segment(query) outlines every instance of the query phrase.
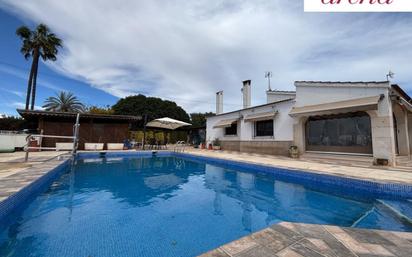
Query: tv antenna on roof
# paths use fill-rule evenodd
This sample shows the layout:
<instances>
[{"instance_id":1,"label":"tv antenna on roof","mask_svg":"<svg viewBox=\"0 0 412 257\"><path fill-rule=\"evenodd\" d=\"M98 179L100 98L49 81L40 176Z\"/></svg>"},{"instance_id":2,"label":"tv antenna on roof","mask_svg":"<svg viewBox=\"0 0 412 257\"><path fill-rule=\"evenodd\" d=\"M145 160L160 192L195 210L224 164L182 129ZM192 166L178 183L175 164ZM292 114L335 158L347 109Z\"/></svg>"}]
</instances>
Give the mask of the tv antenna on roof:
<instances>
[{"instance_id":1,"label":"tv antenna on roof","mask_svg":"<svg viewBox=\"0 0 412 257\"><path fill-rule=\"evenodd\" d=\"M388 79L393 79L395 75L396 74L391 71L389 71L389 72L386 76L388 82L390 80Z\"/></svg>"},{"instance_id":2,"label":"tv antenna on roof","mask_svg":"<svg viewBox=\"0 0 412 257\"><path fill-rule=\"evenodd\" d=\"M266 73L265 71L265 78L269 79L268 80L268 90L271 91L271 88L270 79L272 76L272 72L271 71L267 71Z\"/></svg>"}]
</instances>

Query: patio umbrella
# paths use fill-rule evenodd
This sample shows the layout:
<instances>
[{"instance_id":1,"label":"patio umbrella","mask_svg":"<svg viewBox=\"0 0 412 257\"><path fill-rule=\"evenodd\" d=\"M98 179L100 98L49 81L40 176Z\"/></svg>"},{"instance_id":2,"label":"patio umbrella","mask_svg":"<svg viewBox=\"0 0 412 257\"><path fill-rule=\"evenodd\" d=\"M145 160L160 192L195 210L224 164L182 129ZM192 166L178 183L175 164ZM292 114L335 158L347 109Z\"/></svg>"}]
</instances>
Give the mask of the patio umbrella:
<instances>
[{"instance_id":1,"label":"patio umbrella","mask_svg":"<svg viewBox=\"0 0 412 257\"><path fill-rule=\"evenodd\" d=\"M165 117L166 118L162 118L156 119L147 123L146 126L148 127L152 127L165 129L174 130L180 127L193 125L192 124L177 120L171 118Z\"/></svg>"}]
</instances>

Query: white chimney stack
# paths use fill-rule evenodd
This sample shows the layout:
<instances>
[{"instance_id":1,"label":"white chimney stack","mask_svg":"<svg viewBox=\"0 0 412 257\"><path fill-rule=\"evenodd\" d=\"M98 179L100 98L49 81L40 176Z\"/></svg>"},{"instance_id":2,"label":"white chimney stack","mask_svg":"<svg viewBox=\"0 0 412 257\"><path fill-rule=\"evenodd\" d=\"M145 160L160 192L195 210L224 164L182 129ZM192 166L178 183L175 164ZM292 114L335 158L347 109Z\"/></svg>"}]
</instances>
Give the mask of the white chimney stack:
<instances>
[{"instance_id":1,"label":"white chimney stack","mask_svg":"<svg viewBox=\"0 0 412 257\"><path fill-rule=\"evenodd\" d=\"M219 114L223 113L223 91L220 91L216 93L216 115Z\"/></svg>"},{"instance_id":2,"label":"white chimney stack","mask_svg":"<svg viewBox=\"0 0 412 257\"><path fill-rule=\"evenodd\" d=\"M243 86L241 92L242 90L243 98L243 108L247 108L251 107L251 80L245 80L247 81L243 81Z\"/></svg>"}]
</instances>

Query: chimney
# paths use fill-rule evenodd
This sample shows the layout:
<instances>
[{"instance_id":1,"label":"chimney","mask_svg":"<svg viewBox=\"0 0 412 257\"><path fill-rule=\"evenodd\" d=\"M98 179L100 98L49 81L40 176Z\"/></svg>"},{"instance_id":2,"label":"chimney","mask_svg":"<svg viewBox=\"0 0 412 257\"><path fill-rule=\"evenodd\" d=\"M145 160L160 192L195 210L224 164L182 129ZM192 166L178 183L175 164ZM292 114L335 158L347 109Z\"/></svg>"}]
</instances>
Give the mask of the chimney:
<instances>
[{"instance_id":1,"label":"chimney","mask_svg":"<svg viewBox=\"0 0 412 257\"><path fill-rule=\"evenodd\" d=\"M216 115L219 114L223 113L223 91L220 91L216 93Z\"/></svg>"},{"instance_id":2,"label":"chimney","mask_svg":"<svg viewBox=\"0 0 412 257\"><path fill-rule=\"evenodd\" d=\"M241 90L241 91L243 95L243 108L249 108L251 105L251 80L245 80L247 81L243 81L243 86Z\"/></svg>"}]
</instances>

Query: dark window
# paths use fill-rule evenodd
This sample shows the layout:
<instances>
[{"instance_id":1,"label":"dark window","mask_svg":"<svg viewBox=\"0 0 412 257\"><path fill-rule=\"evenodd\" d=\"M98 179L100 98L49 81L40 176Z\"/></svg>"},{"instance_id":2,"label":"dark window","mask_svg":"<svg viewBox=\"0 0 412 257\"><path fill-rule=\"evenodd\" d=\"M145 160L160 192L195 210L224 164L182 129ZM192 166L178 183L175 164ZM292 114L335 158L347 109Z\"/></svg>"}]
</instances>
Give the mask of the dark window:
<instances>
[{"instance_id":1,"label":"dark window","mask_svg":"<svg viewBox=\"0 0 412 257\"><path fill-rule=\"evenodd\" d=\"M225 135L237 135L237 123L231 123L233 124L229 127L226 127L225 130Z\"/></svg>"},{"instance_id":2,"label":"dark window","mask_svg":"<svg viewBox=\"0 0 412 257\"><path fill-rule=\"evenodd\" d=\"M273 120L265 120L263 121L256 121L255 124L255 137L268 136L273 136Z\"/></svg>"},{"instance_id":3,"label":"dark window","mask_svg":"<svg viewBox=\"0 0 412 257\"><path fill-rule=\"evenodd\" d=\"M341 152L366 153L372 153L372 142L370 117L365 112L358 112L356 113L351 113L336 115L313 117L309 118L306 124L306 136L307 150L318 151Z\"/></svg>"}]
</instances>

